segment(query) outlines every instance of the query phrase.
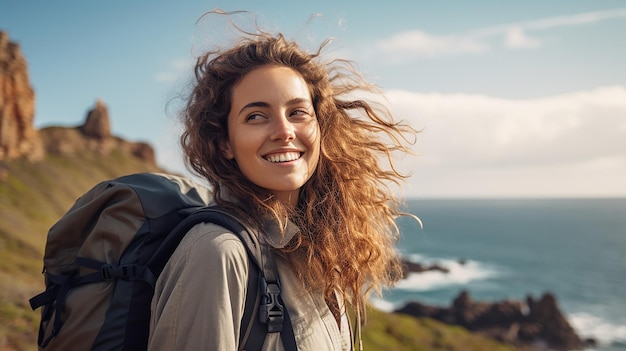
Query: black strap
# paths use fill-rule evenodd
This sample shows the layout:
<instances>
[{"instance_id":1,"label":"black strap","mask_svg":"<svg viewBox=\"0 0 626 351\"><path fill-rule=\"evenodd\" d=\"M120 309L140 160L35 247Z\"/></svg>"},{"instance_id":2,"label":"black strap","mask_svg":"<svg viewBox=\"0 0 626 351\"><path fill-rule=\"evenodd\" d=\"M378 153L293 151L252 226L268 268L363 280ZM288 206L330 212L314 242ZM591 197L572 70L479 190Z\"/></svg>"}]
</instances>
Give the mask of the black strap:
<instances>
[{"instance_id":1,"label":"black strap","mask_svg":"<svg viewBox=\"0 0 626 351\"><path fill-rule=\"evenodd\" d=\"M101 281L103 280L99 271L85 276L69 275L60 275L46 274L49 281L49 287L43 292L30 299L30 303L33 310L42 306L44 307L42 314L39 330L38 341L39 346L46 347L53 338L57 336L63 326L62 313L65 307L66 297L70 290L75 287L81 285ZM51 320L53 311L54 315L53 327L49 337L44 339L45 328L43 328L43 324ZM52 303L56 300L56 306Z\"/></svg>"},{"instance_id":2,"label":"black strap","mask_svg":"<svg viewBox=\"0 0 626 351\"><path fill-rule=\"evenodd\" d=\"M261 301L259 317L263 323L267 323L267 333L279 332L285 351L293 351L297 350L296 342L292 324L286 307L281 296L280 284L277 267L270 246L262 243L261 247L262 267L262 271L264 275L261 279Z\"/></svg>"},{"instance_id":3,"label":"black strap","mask_svg":"<svg viewBox=\"0 0 626 351\"><path fill-rule=\"evenodd\" d=\"M246 305L242 319L239 349L246 351L261 351L268 333L279 332L285 351L296 351L297 349L294 332L289 315L282 298L277 268L271 248L265 244L260 244L255 240L253 249L256 249L255 254L250 255L254 262L250 261L249 270L248 291L246 297ZM244 241L244 245L250 249L250 244ZM223 226L229 229L233 227ZM250 229L245 229L250 233ZM253 317L258 314L258 318Z\"/></svg>"},{"instance_id":4,"label":"black strap","mask_svg":"<svg viewBox=\"0 0 626 351\"><path fill-rule=\"evenodd\" d=\"M261 350L268 332L267 329L266 324L258 323L252 323L252 327L248 339L242 351L259 351ZM287 309L285 307L282 329L280 333L281 340L286 351L296 351L297 347L290 317Z\"/></svg>"},{"instance_id":5,"label":"black strap","mask_svg":"<svg viewBox=\"0 0 626 351\"><path fill-rule=\"evenodd\" d=\"M98 271L92 275L102 278L97 281L105 281L118 279L131 280L138 280L146 282L154 289L156 282L156 278L155 276L146 265L129 264L115 265L84 257L76 257L74 262L78 265Z\"/></svg>"},{"instance_id":6,"label":"black strap","mask_svg":"<svg viewBox=\"0 0 626 351\"><path fill-rule=\"evenodd\" d=\"M249 260L248 271L249 273L247 289L244 311L241 322L239 341L239 351L260 351L266 335L266 331L259 327L261 324L257 322L257 318L255 318L258 312L258 308L260 300L260 296L258 288L258 283L260 276L260 272L255 263L251 260Z\"/></svg>"},{"instance_id":7,"label":"black strap","mask_svg":"<svg viewBox=\"0 0 626 351\"><path fill-rule=\"evenodd\" d=\"M252 231L234 215L224 208L217 206L203 208L191 214L174 229L167 240L175 240L177 244L185 233L197 224L203 222L209 222L224 227L239 237L248 253L249 261L249 273L245 305L240 327L239 349L247 351L260 351L263 345L268 332L267 325L259 322L260 304L262 298L259 289L260 282L263 276L261 246ZM155 256L164 254L169 256L171 253L156 252ZM178 245L164 245L162 247L175 247Z\"/></svg>"},{"instance_id":8,"label":"black strap","mask_svg":"<svg viewBox=\"0 0 626 351\"><path fill-rule=\"evenodd\" d=\"M277 332L281 332L284 319L284 311L285 309L279 296L280 296L280 284L277 272L277 268L270 248L267 244L261 244L261 267L263 274L260 283L261 303L259 313L260 322L268 324L268 333Z\"/></svg>"},{"instance_id":9,"label":"black strap","mask_svg":"<svg viewBox=\"0 0 626 351\"><path fill-rule=\"evenodd\" d=\"M287 308L285 308L284 313L285 313L284 317L284 321L283 328L281 332L281 339L283 343L284 349L287 351L296 351L297 349L293 328L289 314Z\"/></svg>"},{"instance_id":10,"label":"black strap","mask_svg":"<svg viewBox=\"0 0 626 351\"><path fill-rule=\"evenodd\" d=\"M50 336L44 340L45 334L44 336L45 331L40 327L38 338L38 344L43 348L45 348L53 338L57 336L63 326L63 322L61 318L62 312L65 306L66 296L74 285L73 281L76 276L72 275L66 278L64 282L60 285L58 285L58 289L55 289L57 293L57 299L55 311L54 310L55 315L53 323L53 327ZM45 312L47 318L42 318L41 324L43 323L51 318L52 310L50 309ZM45 306L50 308L53 306Z\"/></svg>"}]
</instances>

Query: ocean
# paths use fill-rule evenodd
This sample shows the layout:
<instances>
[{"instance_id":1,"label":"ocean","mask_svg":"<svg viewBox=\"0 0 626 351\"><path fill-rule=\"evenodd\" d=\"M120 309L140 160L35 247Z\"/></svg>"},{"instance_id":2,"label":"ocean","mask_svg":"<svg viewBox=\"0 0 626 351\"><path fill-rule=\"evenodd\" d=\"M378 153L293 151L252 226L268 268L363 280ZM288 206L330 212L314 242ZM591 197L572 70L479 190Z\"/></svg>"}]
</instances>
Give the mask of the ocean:
<instances>
[{"instance_id":1,"label":"ocean","mask_svg":"<svg viewBox=\"0 0 626 351\"><path fill-rule=\"evenodd\" d=\"M397 220L402 233L398 248L406 258L423 263L440 265L450 269L449 273L430 272L409 275L394 288L385 293L382 300L374 301L378 307L388 310L413 300L432 305L449 306L461 290L467 290L474 301L525 300L528 295L539 298L548 291L556 296L559 306L581 337L594 337L599 343L598 351L626 351L626 221L626 199L520 199L513 200L407 200L408 211L420 217L424 224L423 229L412 219L404 218Z\"/></svg>"}]
</instances>

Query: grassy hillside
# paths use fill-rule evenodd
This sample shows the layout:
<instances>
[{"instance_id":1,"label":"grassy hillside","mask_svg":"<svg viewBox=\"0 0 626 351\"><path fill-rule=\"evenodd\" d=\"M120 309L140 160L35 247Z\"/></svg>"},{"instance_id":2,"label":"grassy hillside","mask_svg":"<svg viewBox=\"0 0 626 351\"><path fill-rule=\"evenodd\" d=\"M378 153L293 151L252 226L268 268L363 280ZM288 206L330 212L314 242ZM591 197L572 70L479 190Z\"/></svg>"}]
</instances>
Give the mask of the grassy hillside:
<instances>
[{"instance_id":1,"label":"grassy hillside","mask_svg":"<svg viewBox=\"0 0 626 351\"><path fill-rule=\"evenodd\" d=\"M39 313L31 311L27 300L43 289L43 279L41 274L43 250L48 229L73 203L84 192L100 181L126 174L147 171L162 171L123 151L119 150L103 156L86 150L67 156L50 155L44 160L35 164L20 160L0 163L0 350L35 350ZM371 311L363 336L365 350L428 351L500 351L513 350L488 339L469 333L461 328L448 326L432 320L415 318L376 311Z\"/></svg>"},{"instance_id":2,"label":"grassy hillside","mask_svg":"<svg viewBox=\"0 0 626 351\"><path fill-rule=\"evenodd\" d=\"M452 326L427 318L415 318L401 314L387 313L372 309L368 313L366 326L363 331L363 343L366 351L377 351L381 350L388 351L513 351L518 349L504 345L486 337L471 333L462 327Z\"/></svg>"},{"instance_id":3,"label":"grassy hillside","mask_svg":"<svg viewBox=\"0 0 626 351\"><path fill-rule=\"evenodd\" d=\"M48 229L74 202L84 192L100 181L126 174L144 171L162 171L155 167L123 151L116 150L107 155L101 155L86 150L65 156L49 155L41 162L33 163L23 160L0 162L0 350L35 350L39 313L31 311L28 302L29 298L43 289L42 263L43 251Z\"/></svg>"}]
</instances>

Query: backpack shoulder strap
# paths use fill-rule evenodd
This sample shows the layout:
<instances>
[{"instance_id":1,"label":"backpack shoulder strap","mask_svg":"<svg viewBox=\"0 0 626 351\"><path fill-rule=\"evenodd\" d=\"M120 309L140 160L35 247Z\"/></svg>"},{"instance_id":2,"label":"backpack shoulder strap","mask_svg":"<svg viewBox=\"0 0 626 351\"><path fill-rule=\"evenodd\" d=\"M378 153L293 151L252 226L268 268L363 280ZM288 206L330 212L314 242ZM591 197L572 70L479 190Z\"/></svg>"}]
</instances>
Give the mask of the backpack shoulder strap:
<instances>
[{"instance_id":1,"label":"backpack shoulder strap","mask_svg":"<svg viewBox=\"0 0 626 351\"><path fill-rule=\"evenodd\" d=\"M241 325L241 330L239 344L241 350L255 351L261 349L268 332L280 332L286 351L296 350L295 340L291 323L286 308L282 308L283 304L280 294L280 286L275 263L268 248L260 244L254 232L227 210L218 206L210 206L198 210L191 214L177 225L160 248L153 256L153 260L157 262L166 262L161 257L169 257L187 232L198 223L209 222L224 227L238 236L246 249L249 258L249 275L245 305ZM272 330L270 314L268 314L268 305L281 307L281 325L278 330ZM164 266L154 267L149 262L148 266L154 269L156 274L160 274ZM274 298L269 297L270 291ZM265 280L267 275L269 281ZM268 282L272 283L270 288Z\"/></svg>"},{"instance_id":2,"label":"backpack shoulder strap","mask_svg":"<svg viewBox=\"0 0 626 351\"><path fill-rule=\"evenodd\" d=\"M179 223L170 233L160 246L154 253L148 264L156 276L159 276L168 260L175 250L182 239L191 228L200 223L204 222L208 222L216 224L225 228L237 235L242 241L248 253L254 264L260 267L260 258L261 254L258 240L244 225L231 214L222 208L217 206L211 206L196 210Z\"/></svg>"}]
</instances>

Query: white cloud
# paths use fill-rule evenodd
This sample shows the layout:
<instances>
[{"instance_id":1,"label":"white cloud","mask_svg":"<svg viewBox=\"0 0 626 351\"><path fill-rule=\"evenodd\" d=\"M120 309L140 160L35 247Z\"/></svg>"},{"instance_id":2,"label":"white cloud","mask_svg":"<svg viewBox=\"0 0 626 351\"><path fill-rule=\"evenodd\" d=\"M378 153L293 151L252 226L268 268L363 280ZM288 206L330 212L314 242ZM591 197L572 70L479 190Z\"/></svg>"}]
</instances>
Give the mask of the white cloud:
<instances>
[{"instance_id":1,"label":"white cloud","mask_svg":"<svg viewBox=\"0 0 626 351\"><path fill-rule=\"evenodd\" d=\"M431 58L444 55L450 55L464 53L479 53L488 50L488 45L474 38L466 36L452 36L454 35L442 36L432 35L422 31L416 31L404 32L396 34L387 40L379 43L377 47L385 52L391 52L397 60L403 60L422 57Z\"/></svg>"},{"instance_id":2,"label":"white cloud","mask_svg":"<svg viewBox=\"0 0 626 351\"><path fill-rule=\"evenodd\" d=\"M600 11L590 12L572 15L566 15L519 23L521 26L528 29L547 29L556 27L580 25L594 23L611 19L626 18L626 8L619 9L615 9Z\"/></svg>"},{"instance_id":3,"label":"white cloud","mask_svg":"<svg viewBox=\"0 0 626 351\"><path fill-rule=\"evenodd\" d=\"M505 37L505 45L510 48L515 49L537 48L541 45L540 41L536 39L528 37L523 28L516 26L512 26L507 29Z\"/></svg>"},{"instance_id":4,"label":"white cloud","mask_svg":"<svg viewBox=\"0 0 626 351\"><path fill-rule=\"evenodd\" d=\"M421 155L403 166L413 171L413 191L418 194L452 194L455 190L458 195L522 195L558 194L562 195L617 194L626 195L626 183L622 180L626 172L626 86L610 86L538 99L520 100L501 99L482 95L456 94L422 94L403 91L388 91L386 95L396 116L405 119L418 129L423 129L414 150Z\"/></svg>"},{"instance_id":5,"label":"white cloud","mask_svg":"<svg viewBox=\"0 0 626 351\"><path fill-rule=\"evenodd\" d=\"M191 59L181 58L176 58L171 60L168 67L163 71L157 72L154 77L155 81L160 82L165 82L169 83L176 82L187 77L192 70L194 63Z\"/></svg>"},{"instance_id":6,"label":"white cloud","mask_svg":"<svg viewBox=\"0 0 626 351\"><path fill-rule=\"evenodd\" d=\"M539 38L528 36L530 31L536 32L564 26L572 26L589 24L612 19L626 19L626 8L612 10L591 12L581 14L558 16L536 20L520 22L474 29L462 33L443 35L433 34L420 30L416 30L397 33L386 39L377 42L374 46L375 50L384 52L395 61L405 61L420 58L433 58L445 56L464 54L475 54L488 51L500 43L509 49L528 49L540 47L542 43Z\"/></svg>"}]
</instances>

